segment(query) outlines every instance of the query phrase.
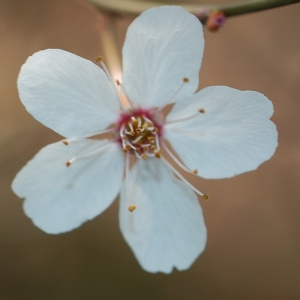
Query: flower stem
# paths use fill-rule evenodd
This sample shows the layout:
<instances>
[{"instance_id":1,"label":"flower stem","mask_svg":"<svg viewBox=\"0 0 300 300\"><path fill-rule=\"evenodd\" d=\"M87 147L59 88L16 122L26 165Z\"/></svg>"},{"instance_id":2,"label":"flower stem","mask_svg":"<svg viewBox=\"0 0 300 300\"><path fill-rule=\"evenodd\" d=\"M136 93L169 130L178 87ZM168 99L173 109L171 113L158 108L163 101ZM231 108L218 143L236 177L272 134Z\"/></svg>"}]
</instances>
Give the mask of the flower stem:
<instances>
[{"instance_id":1,"label":"flower stem","mask_svg":"<svg viewBox=\"0 0 300 300\"><path fill-rule=\"evenodd\" d=\"M174 3L174 5L178 5L186 10L191 13L199 16L203 12L208 13L212 11L222 11L226 17L230 17L245 14L256 12L269 9L288 5L300 2L300 0L246 0L237 2L225 4L205 5L194 4L178 3ZM165 3L149 1L125 0L87 0L92 4L105 11L123 14L128 14L137 15L148 9L152 7L157 7L163 5L170 5L170 3ZM204 23L207 20L203 19Z\"/></svg>"}]
</instances>

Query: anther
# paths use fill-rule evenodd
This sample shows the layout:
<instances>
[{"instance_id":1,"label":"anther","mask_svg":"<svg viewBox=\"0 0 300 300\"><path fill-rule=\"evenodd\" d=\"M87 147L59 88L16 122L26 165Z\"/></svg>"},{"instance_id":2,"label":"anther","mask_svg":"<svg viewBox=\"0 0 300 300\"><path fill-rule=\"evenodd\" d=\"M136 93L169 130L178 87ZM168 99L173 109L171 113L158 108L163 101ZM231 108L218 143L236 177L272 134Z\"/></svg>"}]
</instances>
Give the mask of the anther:
<instances>
[{"instance_id":1,"label":"anther","mask_svg":"<svg viewBox=\"0 0 300 300\"><path fill-rule=\"evenodd\" d=\"M207 194L205 194L201 197L205 200L209 200L210 196Z\"/></svg>"},{"instance_id":2,"label":"anther","mask_svg":"<svg viewBox=\"0 0 300 300\"><path fill-rule=\"evenodd\" d=\"M141 157L144 161L147 157L147 156L144 152L141 156Z\"/></svg>"},{"instance_id":3,"label":"anther","mask_svg":"<svg viewBox=\"0 0 300 300\"><path fill-rule=\"evenodd\" d=\"M66 166L68 167L71 166L71 162L67 161L69 162L66 162Z\"/></svg>"},{"instance_id":4,"label":"anther","mask_svg":"<svg viewBox=\"0 0 300 300\"><path fill-rule=\"evenodd\" d=\"M193 173L193 174L197 175L198 174L198 170L196 169L192 171Z\"/></svg>"},{"instance_id":5,"label":"anther","mask_svg":"<svg viewBox=\"0 0 300 300\"><path fill-rule=\"evenodd\" d=\"M136 209L136 206L134 205L130 205L128 208L129 211L132 212Z\"/></svg>"},{"instance_id":6,"label":"anther","mask_svg":"<svg viewBox=\"0 0 300 300\"><path fill-rule=\"evenodd\" d=\"M159 151L154 151L156 159L157 158L161 158L161 152Z\"/></svg>"},{"instance_id":7,"label":"anther","mask_svg":"<svg viewBox=\"0 0 300 300\"><path fill-rule=\"evenodd\" d=\"M64 143L62 144L69 145L69 142L66 140L61 141Z\"/></svg>"},{"instance_id":8,"label":"anther","mask_svg":"<svg viewBox=\"0 0 300 300\"><path fill-rule=\"evenodd\" d=\"M100 57L97 57L96 61L99 63L104 61L103 57L102 56L98 56Z\"/></svg>"},{"instance_id":9,"label":"anther","mask_svg":"<svg viewBox=\"0 0 300 300\"><path fill-rule=\"evenodd\" d=\"M127 133L131 136L134 136L135 134L135 132L133 131L131 131Z\"/></svg>"},{"instance_id":10,"label":"anther","mask_svg":"<svg viewBox=\"0 0 300 300\"><path fill-rule=\"evenodd\" d=\"M200 114L201 113L205 113L205 111L202 107L201 109L199 109Z\"/></svg>"},{"instance_id":11,"label":"anther","mask_svg":"<svg viewBox=\"0 0 300 300\"><path fill-rule=\"evenodd\" d=\"M186 83L190 82L189 81L189 78L185 77L184 79L183 77L183 82Z\"/></svg>"},{"instance_id":12,"label":"anther","mask_svg":"<svg viewBox=\"0 0 300 300\"><path fill-rule=\"evenodd\" d=\"M151 131L154 133L157 133L158 132L158 128L154 127L155 128Z\"/></svg>"}]
</instances>

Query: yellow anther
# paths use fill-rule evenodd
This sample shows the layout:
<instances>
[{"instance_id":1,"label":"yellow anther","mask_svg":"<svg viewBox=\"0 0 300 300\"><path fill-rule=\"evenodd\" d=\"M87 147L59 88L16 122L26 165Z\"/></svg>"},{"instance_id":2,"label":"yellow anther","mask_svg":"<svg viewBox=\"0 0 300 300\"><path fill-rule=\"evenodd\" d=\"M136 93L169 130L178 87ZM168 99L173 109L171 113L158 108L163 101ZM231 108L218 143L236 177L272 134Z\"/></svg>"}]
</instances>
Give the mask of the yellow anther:
<instances>
[{"instance_id":1,"label":"yellow anther","mask_svg":"<svg viewBox=\"0 0 300 300\"><path fill-rule=\"evenodd\" d=\"M68 161L66 164L67 167L71 166L71 162Z\"/></svg>"},{"instance_id":2,"label":"yellow anther","mask_svg":"<svg viewBox=\"0 0 300 300\"><path fill-rule=\"evenodd\" d=\"M62 144L69 145L69 142L66 140L61 141L64 143Z\"/></svg>"},{"instance_id":3,"label":"yellow anther","mask_svg":"<svg viewBox=\"0 0 300 300\"><path fill-rule=\"evenodd\" d=\"M161 158L161 153L158 149L156 152L155 150L155 157L157 158Z\"/></svg>"},{"instance_id":4,"label":"yellow anther","mask_svg":"<svg viewBox=\"0 0 300 300\"><path fill-rule=\"evenodd\" d=\"M127 148L122 148L123 152L126 153L128 151Z\"/></svg>"},{"instance_id":5,"label":"yellow anther","mask_svg":"<svg viewBox=\"0 0 300 300\"><path fill-rule=\"evenodd\" d=\"M205 113L205 111L202 107L201 109L199 109L200 114L201 113Z\"/></svg>"},{"instance_id":6,"label":"yellow anther","mask_svg":"<svg viewBox=\"0 0 300 300\"><path fill-rule=\"evenodd\" d=\"M157 133L158 132L158 128L154 127L155 128L151 131L154 133Z\"/></svg>"},{"instance_id":7,"label":"yellow anther","mask_svg":"<svg viewBox=\"0 0 300 300\"><path fill-rule=\"evenodd\" d=\"M97 57L96 61L99 63L104 61L102 60L104 60L102 56L98 56L100 57Z\"/></svg>"},{"instance_id":8,"label":"yellow anther","mask_svg":"<svg viewBox=\"0 0 300 300\"><path fill-rule=\"evenodd\" d=\"M147 145L145 148L144 146L144 151L148 152L150 149Z\"/></svg>"},{"instance_id":9,"label":"yellow anther","mask_svg":"<svg viewBox=\"0 0 300 300\"><path fill-rule=\"evenodd\" d=\"M129 150L132 148L130 145L126 145L126 149Z\"/></svg>"},{"instance_id":10,"label":"yellow anther","mask_svg":"<svg viewBox=\"0 0 300 300\"><path fill-rule=\"evenodd\" d=\"M130 205L128 208L129 211L132 212L136 209L136 206L134 205Z\"/></svg>"},{"instance_id":11,"label":"yellow anther","mask_svg":"<svg viewBox=\"0 0 300 300\"><path fill-rule=\"evenodd\" d=\"M189 78L185 77L184 79L183 77L183 82L185 83L189 82Z\"/></svg>"},{"instance_id":12,"label":"yellow anther","mask_svg":"<svg viewBox=\"0 0 300 300\"><path fill-rule=\"evenodd\" d=\"M154 140L154 137L153 136L149 136L146 138L150 141Z\"/></svg>"},{"instance_id":13,"label":"yellow anther","mask_svg":"<svg viewBox=\"0 0 300 300\"><path fill-rule=\"evenodd\" d=\"M147 156L144 152L141 156L141 157L144 161L147 157Z\"/></svg>"},{"instance_id":14,"label":"yellow anther","mask_svg":"<svg viewBox=\"0 0 300 300\"><path fill-rule=\"evenodd\" d=\"M135 134L135 132L133 131L131 131L127 133L131 136L134 136Z\"/></svg>"},{"instance_id":15,"label":"yellow anther","mask_svg":"<svg viewBox=\"0 0 300 300\"><path fill-rule=\"evenodd\" d=\"M198 170L196 168L194 171L193 169L193 174L197 175L198 174Z\"/></svg>"},{"instance_id":16,"label":"yellow anther","mask_svg":"<svg viewBox=\"0 0 300 300\"><path fill-rule=\"evenodd\" d=\"M209 200L210 196L207 194L205 194L201 197L205 200Z\"/></svg>"}]
</instances>

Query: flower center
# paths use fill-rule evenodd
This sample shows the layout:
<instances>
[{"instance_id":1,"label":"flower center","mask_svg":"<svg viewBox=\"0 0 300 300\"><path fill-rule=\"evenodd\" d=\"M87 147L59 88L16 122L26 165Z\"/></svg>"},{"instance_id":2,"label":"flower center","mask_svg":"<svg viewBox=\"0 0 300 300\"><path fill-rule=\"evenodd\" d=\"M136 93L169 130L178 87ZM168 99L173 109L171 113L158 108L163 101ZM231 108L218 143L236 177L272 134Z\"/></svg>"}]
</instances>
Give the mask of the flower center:
<instances>
[{"instance_id":1,"label":"flower center","mask_svg":"<svg viewBox=\"0 0 300 300\"><path fill-rule=\"evenodd\" d=\"M158 116L149 110L141 109L130 109L130 110L122 114L118 123L118 127L120 136L120 141L124 152L130 151L130 153L135 154L139 158L145 159L148 157L153 157L160 158L160 138L162 135L162 123L159 123Z\"/></svg>"}]
</instances>

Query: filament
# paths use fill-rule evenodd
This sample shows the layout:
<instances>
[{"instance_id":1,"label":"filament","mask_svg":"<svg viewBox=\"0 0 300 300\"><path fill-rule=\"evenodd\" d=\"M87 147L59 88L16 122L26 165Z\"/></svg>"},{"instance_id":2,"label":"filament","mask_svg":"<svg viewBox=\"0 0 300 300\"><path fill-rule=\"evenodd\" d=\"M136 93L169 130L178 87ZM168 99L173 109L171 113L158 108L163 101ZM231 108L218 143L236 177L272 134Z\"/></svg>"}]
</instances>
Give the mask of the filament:
<instances>
[{"instance_id":1,"label":"filament","mask_svg":"<svg viewBox=\"0 0 300 300\"><path fill-rule=\"evenodd\" d=\"M203 193L197 189L190 183L172 166L166 159L162 157L161 159L170 170L183 182L189 187L196 193L202 197L203 199L207 199L208 195Z\"/></svg>"},{"instance_id":2,"label":"filament","mask_svg":"<svg viewBox=\"0 0 300 300\"><path fill-rule=\"evenodd\" d=\"M106 74L108 78L112 84L114 88L115 93L121 105L122 109L125 109L124 105L121 100L119 96L118 92L113 79L109 71L104 62L102 57L98 57L97 61L101 66Z\"/></svg>"},{"instance_id":3,"label":"filament","mask_svg":"<svg viewBox=\"0 0 300 300\"><path fill-rule=\"evenodd\" d=\"M173 101L173 100L182 89L184 85L188 82L189 82L189 79L188 78L184 78L180 86L179 87L170 98L166 101L164 105L157 109L156 112L157 114L160 111Z\"/></svg>"},{"instance_id":4,"label":"filament","mask_svg":"<svg viewBox=\"0 0 300 300\"><path fill-rule=\"evenodd\" d=\"M192 170L188 168L177 159L177 158L165 144L166 143L162 143L162 145L164 149L177 165L185 171L192 174L197 174L197 170Z\"/></svg>"}]
</instances>

